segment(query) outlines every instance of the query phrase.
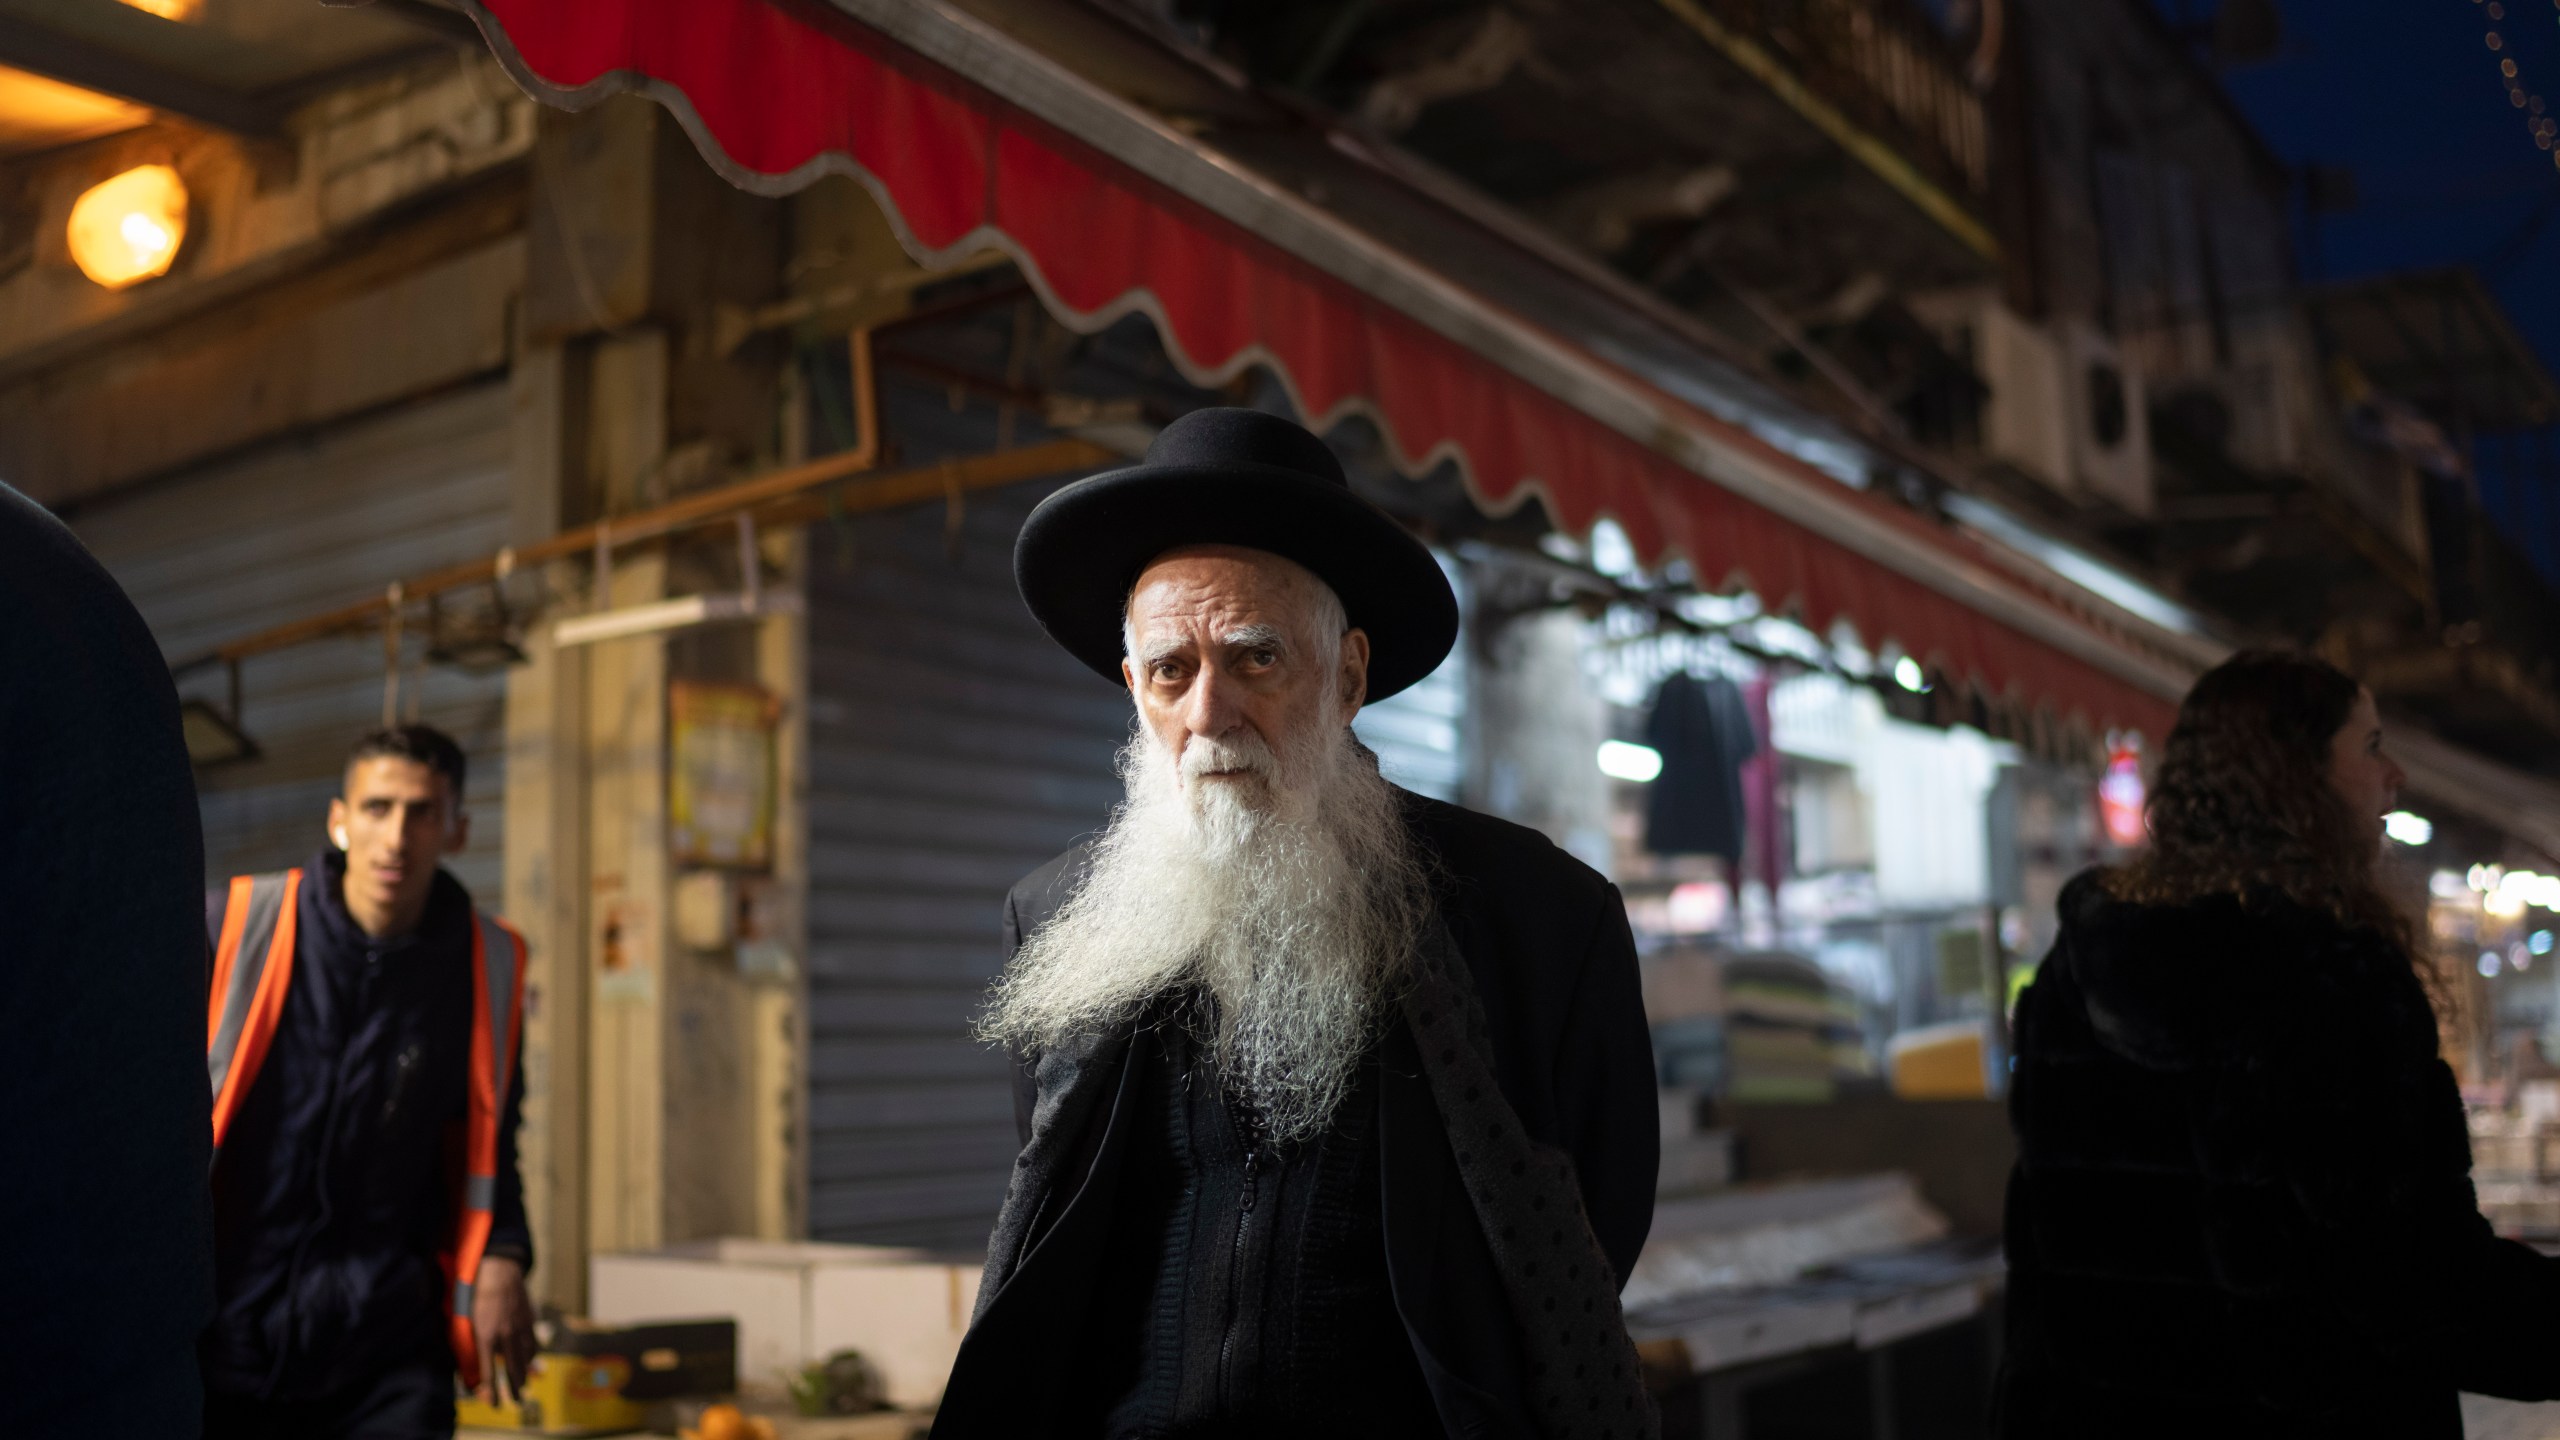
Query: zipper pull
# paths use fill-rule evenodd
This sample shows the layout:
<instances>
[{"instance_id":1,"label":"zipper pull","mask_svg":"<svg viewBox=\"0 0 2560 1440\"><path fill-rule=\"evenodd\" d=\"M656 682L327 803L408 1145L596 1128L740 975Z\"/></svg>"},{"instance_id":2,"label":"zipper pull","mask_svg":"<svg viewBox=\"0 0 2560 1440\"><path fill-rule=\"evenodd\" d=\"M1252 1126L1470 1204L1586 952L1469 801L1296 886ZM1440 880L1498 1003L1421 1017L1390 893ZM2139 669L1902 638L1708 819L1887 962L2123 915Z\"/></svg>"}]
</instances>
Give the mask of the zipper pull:
<instances>
[{"instance_id":1,"label":"zipper pull","mask_svg":"<svg viewBox=\"0 0 2560 1440\"><path fill-rule=\"evenodd\" d=\"M1257 1182L1260 1154L1259 1150L1249 1149L1245 1152L1243 1172L1244 1185L1240 1206L1243 1212L1250 1213L1255 1207L1258 1188Z\"/></svg>"}]
</instances>

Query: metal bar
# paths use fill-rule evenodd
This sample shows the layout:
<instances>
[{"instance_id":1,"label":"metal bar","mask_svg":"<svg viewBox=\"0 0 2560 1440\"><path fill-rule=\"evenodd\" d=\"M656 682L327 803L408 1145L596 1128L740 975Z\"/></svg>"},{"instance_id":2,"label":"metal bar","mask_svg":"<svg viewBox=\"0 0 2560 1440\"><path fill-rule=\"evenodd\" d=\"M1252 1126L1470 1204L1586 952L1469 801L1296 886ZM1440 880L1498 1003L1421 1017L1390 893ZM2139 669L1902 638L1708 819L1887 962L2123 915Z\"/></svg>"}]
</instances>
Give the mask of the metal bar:
<instances>
[{"instance_id":1,"label":"metal bar","mask_svg":"<svg viewBox=\"0 0 2560 1440\"><path fill-rule=\"evenodd\" d=\"M1119 458L1110 449L1069 438L888 473L848 488L832 499L810 493L858 474L864 469L836 455L615 520L610 525L611 544L623 547L725 522L742 511L753 510L766 525L804 523L835 510L854 514L943 497L954 482L966 490L1005 485L1046 475L1098 466ZM380 596L234 640L172 667L179 674L290 647L373 624L385 615L387 598ZM408 599L491 581L498 565L494 557L440 569L404 582L401 588ZM597 543L604 525L582 526L510 552L514 565L536 564L587 551Z\"/></svg>"},{"instance_id":2,"label":"metal bar","mask_svg":"<svg viewBox=\"0 0 2560 1440\"><path fill-rule=\"evenodd\" d=\"M769 506L758 513L766 525L801 524L835 513L859 513L945 498L953 492L996 488L1046 476L1119 462L1125 457L1101 445L1079 439L1062 439L886 474L843 493L840 501L828 496L806 494Z\"/></svg>"},{"instance_id":3,"label":"metal bar","mask_svg":"<svg viewBox=\"0 0 2560 1440\"><path fill-rule=\"evenodd\" d=\"M1758 41L1725 24L1695 0L1659 0L1663 8L1756 80L1961 243L1988 261L2001 258L1998 241L1965 202L1950 194L1862 123L1798 76ZM1885 102L1872 83L1862 86L1872 104ZM1908 133L1920 127L1900 124Z\"/></svg>"},{"instance_id":4,"label":"metal bar","mask_svg":"<svg viewBox=\"0 0 2560 1440\"><path fill-rule=\"evenodd\" d=\"M403 585L395 580L388 588L380 605L383 615L383 643L385 662L385 674L381 724L386 730L397 723L397 704L399 695L402 628Z\"/></svg>"},{"instance_id":5,"label":"metal bar","mask_svg":"<svg viewBox=\"0 0 2560 1440\"><path fill-rule=\"evenodd\" d=\"M945 267L903 272L838 286L819 294L792 298L748 310L724 308L715 319L715 346L725 355L750 336L812 320L828 311L890 297L1013 263L1010 255L990 249ZM886 324L910 324L911 317L903 314Z\"/></svg>"},{"instance_id":6,"label":"metal bar","mask_svg":"<svg viewBox=\"0 0 2560 1440\"><path fill-rule=\"evenodd\" d=\"M968 392L1002 405L1008 404L1037 412L1044 411L1048 396L1042 392L984 377L932 359L894 352L880 358L881 365L945 386Z\"/></svg>"}]
</instances>

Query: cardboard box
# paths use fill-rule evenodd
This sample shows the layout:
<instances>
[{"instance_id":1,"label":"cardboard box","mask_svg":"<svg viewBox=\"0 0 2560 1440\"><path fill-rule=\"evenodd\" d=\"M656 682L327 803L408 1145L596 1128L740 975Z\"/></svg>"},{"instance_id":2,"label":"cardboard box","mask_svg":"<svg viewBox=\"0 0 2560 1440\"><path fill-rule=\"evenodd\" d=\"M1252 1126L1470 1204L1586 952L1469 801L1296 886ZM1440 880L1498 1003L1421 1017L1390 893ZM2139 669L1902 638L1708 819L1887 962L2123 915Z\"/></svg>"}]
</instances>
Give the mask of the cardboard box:
<instances>
[{"instance_id":1,"label":"cardboard box","mask_svg":"<svg viewBox=\"0 0 2560 1440\"><path fill-rule=\"evenodd\" d=\"M1888 1073L1893 1094L1904 1099L1953 1099L1986 1097L1992 1093L1988 1065L1990 1047L1982 1023L1974 1021L1961 1021L1903 1031L1888 1042Z\"/></svg>"},{"instance_id":2,"label":"cardboard box","mask_svg":"<svg viewBox=\"0 0 2560 1440\"><path fill-rule=\"evenodd\" d=\"M684 1244L653 1252L594 1256L591 1266L590 1309L596 1320L629 1323L708 1314L732 1317L737 1323L736 1374L741 1393L777 1394L792 1373L841 1349L860 1350L880 1374L892 1404L919 1408L937 1402L975 1304L981 1259L885 1247L724 1239Z\"/></svg>"}]
</instances>

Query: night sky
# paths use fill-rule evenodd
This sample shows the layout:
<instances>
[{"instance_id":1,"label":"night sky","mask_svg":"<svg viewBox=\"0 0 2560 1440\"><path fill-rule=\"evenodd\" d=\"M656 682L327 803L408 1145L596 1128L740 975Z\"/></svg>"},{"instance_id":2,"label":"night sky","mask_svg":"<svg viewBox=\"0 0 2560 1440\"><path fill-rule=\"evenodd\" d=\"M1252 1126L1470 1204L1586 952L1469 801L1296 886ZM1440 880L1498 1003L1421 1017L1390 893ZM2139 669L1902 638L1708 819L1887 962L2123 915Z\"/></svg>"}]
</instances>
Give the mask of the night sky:
<instances>
[{"instance_id":1,"label":"night sky","mask_svg":"<svg viewBox=\"0 0 2560 1440\"><path fill-rule=\"evenodd\" d=\"M2301 256L2307 279L2340 278L2403 268L2465 263L2478 267L2549 366L2560 362L2560 174L2506 94L2498 61L2513 57L2527 92L2543 96L2560 117L2560 5L2553 0L2500 0L2506 14L2493 22L2484 0L2284 0L2285 54L2275 61L2229 70L2225 82L2277 152L2290 163L2342 166L2355 172L2360 200L2354 211L2322 219L2317 244ZM2484 38L2494 28L2506 44L2491 51ZM2160 0L2174 17L2180 0Z\"/></svg>"},{"instance_id":2,"label":"night sky","mask_svg":"<svg viewBox=\"0 0 2560 1440\"><path fill-rule=\"evenodd\" d=\"M2498 63L2512 57L2524 88L2560 117L2560 0L2280 0L2286 36L2279 59L2227 70L2224 81L2278 154L2291 164L2344 167L2355 175L2358 204L2349 212L2321 217L2316 235L2298 233L2302 271L2309 282L2461 263L2477 269L2547 367L2560 368L2560 171L2528 130L2529 111L2514 108ZM2484 438L2479 479L2483 505L2550 580L2560 581L2560 475L2552 472L2547 434L2511 451ZM2171 19L2209 16L2211 0L2154 0ZM2503 48L2486 44L2495 29Z\"/></svg>"}]
</instances>

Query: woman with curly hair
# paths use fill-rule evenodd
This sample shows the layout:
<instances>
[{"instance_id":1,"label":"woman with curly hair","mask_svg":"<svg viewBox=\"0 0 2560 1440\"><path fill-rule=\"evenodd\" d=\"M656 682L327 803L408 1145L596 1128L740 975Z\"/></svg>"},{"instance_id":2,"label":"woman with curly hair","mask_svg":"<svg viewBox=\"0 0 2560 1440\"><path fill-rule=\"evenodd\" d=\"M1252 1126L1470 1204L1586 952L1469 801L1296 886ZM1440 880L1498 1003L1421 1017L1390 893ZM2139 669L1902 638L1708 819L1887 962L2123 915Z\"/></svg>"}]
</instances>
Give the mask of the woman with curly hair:
<instances>
[{"instance_id":1,"label":"woman with curly hair","mask_svg":"<svg viewBox=\"0 0 2560 1440\"><path fill-rule=\"evenodd\" d=\"M2404 775L2386 752L2373 698L2344 673L2304 655L2249 651L2207 673L2186 697L2164 749L2149 812L2150 845L2127 865L2083 874L2062 895L2060 937L2019 1004L2011 1117L2020 1145L2007 1201L2008 1326L1994 1431L2017 1440L2242 1436L2459 1440L2462 1389L2526 1400L2560 1397L2560 1263L2494 1235L2476 1209L2463 1104L2443 1060L2416 934L2376 882L2382 823Z\"/></svg>"}]
</instances>

